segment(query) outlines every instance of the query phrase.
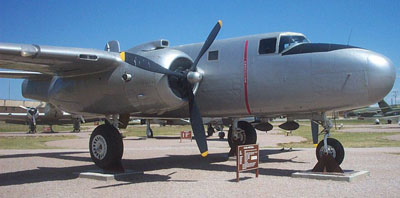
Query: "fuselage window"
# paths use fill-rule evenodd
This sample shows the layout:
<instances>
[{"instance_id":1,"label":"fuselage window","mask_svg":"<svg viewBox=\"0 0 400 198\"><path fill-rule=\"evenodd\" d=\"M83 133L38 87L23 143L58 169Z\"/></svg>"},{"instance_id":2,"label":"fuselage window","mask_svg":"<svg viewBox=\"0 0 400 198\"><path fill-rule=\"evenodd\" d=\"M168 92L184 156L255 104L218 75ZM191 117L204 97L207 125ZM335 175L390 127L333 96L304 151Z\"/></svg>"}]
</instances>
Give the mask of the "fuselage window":
<instances>
[{"instance_id":1,"label":"fuselage window","mask_svg":"<svg viewBox=\"0 0 400 198\"><path fill-rule=\"evenodd\" d=\"M259 54L264 54L275 53L276 49L276 43L277 39L275 38L267 38L269 39L264 39L260 40L259 47Z\"/></svg>"},{"instance_id":2,"label":"fuselage window","mask_svg":"<svg viewBox=\"0 0 400 198\"><path fill-rule=\"evenodd\" d=\"M279 46L279 53L280 53L284 50L294 46L300 43L309 43L309 41L303 36L281 36Z\"/></svg>"},{"instance_id":3,"label":"fuselage window","mask_svg":"<svg viewBox=\"0 0 400 198\"><path fill-rule=\"evenodd\" d=\"M208 60L218 60L218 51L209 51L208 56Z\"/></svg>"}]
</instances>

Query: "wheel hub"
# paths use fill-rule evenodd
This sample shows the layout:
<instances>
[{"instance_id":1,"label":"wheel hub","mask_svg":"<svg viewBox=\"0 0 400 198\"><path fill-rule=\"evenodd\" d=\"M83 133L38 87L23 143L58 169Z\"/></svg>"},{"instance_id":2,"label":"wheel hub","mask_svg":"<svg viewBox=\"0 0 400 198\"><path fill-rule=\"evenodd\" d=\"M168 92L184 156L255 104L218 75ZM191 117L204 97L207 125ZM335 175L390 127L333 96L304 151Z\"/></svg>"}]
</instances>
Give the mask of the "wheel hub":
<instances>
[{"instance_id":1,"label":"wheel hub","mask_svg":"<svg viewBox=\"0 0 400 198\"><path fill-rule=\"evenodd\" d=\"M240 145L244 144L246 140L246 136L245 136L244 132L238 132L234 133L234 134L232 138L234 141L235 142Z\"/></svg>"},{"instance_id":2,"label":"wheel hub","mask_svg":"<svg viewBox=\"0 0 400 198\"><path fill-rule=\"evenodd\" d=\"M324 147L321 147L320 152L319 150L319 155L322 156L325 154L329 154L330 155L334 158L336 158L336 151L332 146L328 145L327 146L327 151L325 151Z\"/></svg>"},{"instance_id":3,"label":"wheel hub","mask_svg":"<svg viewBox=\"0 0 400 198\"><path fill-rule=\"evenodd\" d=\"M104 137L100 135L97 135L93 138L92 143L92 152L95 157L100 160L101 160L106 156L107 150L107 145L106 141Z\"/></svg>"}]
</instances>

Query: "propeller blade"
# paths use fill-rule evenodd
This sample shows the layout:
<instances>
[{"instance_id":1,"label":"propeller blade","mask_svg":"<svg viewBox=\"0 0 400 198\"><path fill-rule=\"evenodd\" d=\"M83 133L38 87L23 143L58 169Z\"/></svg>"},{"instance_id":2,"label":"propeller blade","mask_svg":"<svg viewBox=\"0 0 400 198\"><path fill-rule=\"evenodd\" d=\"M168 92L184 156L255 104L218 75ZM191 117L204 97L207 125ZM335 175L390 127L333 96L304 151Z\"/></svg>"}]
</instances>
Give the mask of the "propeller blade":
<instances>
[{"instance_id":1,"label":"propeller blade","mask_svg":"<svg viewBox=\"0 0 400 198\"><path fill-rule=\"evenodd\" d=\"M220 30L222 26L222 22L223 21L219 20L210 33L205 42L193 64L190 69L190 71L196 71L196 68L198 63L200 59L209 48L214 41Z\"/></svg>"},{"instance_id":2,"label":"propeller blade","mask_svg":"<svg viewBox=\"0 0 400 198\"><path fill-rule=\"evenodd\" d=\"M181 77L185 77L185 75L181 73L172 71L165 68L151 60L142 56L135 54L127 52L121 52L120 55L122 60L126 62L131 65L135 66L147 71L163 74L176 76Z\"/></svg>"},{"instance_id":3,"label":"propeller blade","mask_svg":"<svg viewBox=\"0 0 400 198\"><path fill-rule=\"evenodd\" d=\"M23 109L28 110L28 107L27 107L20 105L19 107Z\"/></svg>"},{"instance_id":4,"label":"propeller blade","mask_svg":"<svg viewBox=\"0 0 400 198\"><path fill-rule=\"evenodd\" d=\"M202 157L206 157L208 154L208 149L203 122L200 112L194 98L193 91L192 93L191 89L187 92L189 92L188 101L189 99L189 105L190 121L194 135L195 135L195 139L199 149Z\"/></svg>"},{"instance_id":5,"label":"propeller blade","mask_svg":"<svg viewBox=\"0 0 400 198\"><path fill-rule=\"evenodd\" d=\"M36 120L34 116L32 118L32 122L35 127L36 125Z\"/></svg>"}]
</instances>

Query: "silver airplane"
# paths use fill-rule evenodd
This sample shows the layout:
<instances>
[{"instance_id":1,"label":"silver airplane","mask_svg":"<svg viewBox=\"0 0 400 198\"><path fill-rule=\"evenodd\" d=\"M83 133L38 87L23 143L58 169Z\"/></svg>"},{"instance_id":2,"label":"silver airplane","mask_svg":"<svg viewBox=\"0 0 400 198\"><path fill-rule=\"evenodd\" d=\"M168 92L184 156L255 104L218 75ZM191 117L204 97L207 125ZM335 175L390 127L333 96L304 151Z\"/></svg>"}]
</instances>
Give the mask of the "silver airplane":
<instances>
[{"instance_id":1,"label":"silver airplane","mask_svg":"<svg viewBox=\"0 0 400 198\"><path fill-rule=\"evenodd\" d=\"M18 72L1 72L0 76L7 78L23 78L22 93L24 97L49 102L68 112L102 114L107 118L107 123L97 127L91 135L89 145L90 155L96 165L104 169L111 169L120 166L123 153L123 141L117 128L119 123L127 123L130 116L156 118L189 118L202 157L207 156L208 150L202 117L226 117L231 119L231 125L228 135L228 143L233 151L237 145L257 143L257 133L250 123L238 119L242 117L257 116L265 125L264 129L269 127L268 119L284 115L288 121L280 128L295 129L299 126L294 119L311 119L313 142L318 142L318 125L322 126L323 141L318 144L316 155L319 160L323 154L329 154L340 164L344 158L344 149L340 142L332 138L328 138L332 125L325 112L335 110L352 109L373 104L381 100L392 89L395 78L395 67L387 57L369 50L347 45L312 43L302 34L289 32L268 33L214 41L222 25L219 20L204 43L199 43L170 47L168 40L162 39L146 43L121 52L118 41L109 41L104 50L58 47L24 44L0 43L0 68L22 70Z\"/></svg>"}]
</instances>

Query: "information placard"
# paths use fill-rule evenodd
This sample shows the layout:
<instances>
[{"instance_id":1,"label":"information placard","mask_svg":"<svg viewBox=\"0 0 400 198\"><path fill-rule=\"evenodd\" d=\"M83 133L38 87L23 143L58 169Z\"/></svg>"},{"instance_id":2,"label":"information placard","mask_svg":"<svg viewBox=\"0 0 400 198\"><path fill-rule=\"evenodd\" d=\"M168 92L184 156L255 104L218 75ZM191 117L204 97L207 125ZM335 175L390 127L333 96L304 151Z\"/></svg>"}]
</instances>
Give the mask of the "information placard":
<instances>
[{"instance_id":1,"label":"information placard","mask_svg":"<svg viewBox=\"0 0 400 198\"><path fill-rule=\"evenodd\" d=\"M190 139L192 142L192 132L190 131L181 131L180 141L181 143L183 139Z\"/></svg>"},{"instance_id":2,"label":"information placard","mask_svg":"<svg viewBox=\"0 0 400 198\"><path fill-rule=\"evenodd\" d=\"M252 145L241 145L237 147L237 182L239 182L239 174L240 172L252 170L256 170L256 177L258 177L259 172L258 168L259 160L259 147L256 143Z\"/></svg>"}]
</instances>

